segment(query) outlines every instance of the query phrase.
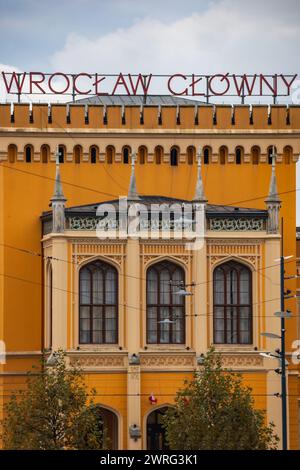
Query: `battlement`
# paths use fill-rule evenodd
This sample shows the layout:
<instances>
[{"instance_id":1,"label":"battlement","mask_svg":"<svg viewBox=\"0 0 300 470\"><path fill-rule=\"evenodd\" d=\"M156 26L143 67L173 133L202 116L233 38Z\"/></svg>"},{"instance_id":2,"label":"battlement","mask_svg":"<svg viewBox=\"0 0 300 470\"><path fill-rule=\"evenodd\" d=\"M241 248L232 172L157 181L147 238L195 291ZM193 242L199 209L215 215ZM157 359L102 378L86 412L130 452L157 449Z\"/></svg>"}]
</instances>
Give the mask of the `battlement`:
<instances>
[{"instance_id":1,"label":"battlement","mask_svg":"<svg viewBox=\"0 0 300 470\"><path fill-rule=\"evenodd\" d=\"M0 129L6 128L17 129L24 128L45 130L46 129L124 129L157 130L161 129L172 130L250 130L300 130L300 105L287 106L281 105L251 105L202 105L179 105L175 106L165 105L128 106L112 105L78 104L54 104L50 105L44 104L0 104Z\"/></svg>"}]
</instances>

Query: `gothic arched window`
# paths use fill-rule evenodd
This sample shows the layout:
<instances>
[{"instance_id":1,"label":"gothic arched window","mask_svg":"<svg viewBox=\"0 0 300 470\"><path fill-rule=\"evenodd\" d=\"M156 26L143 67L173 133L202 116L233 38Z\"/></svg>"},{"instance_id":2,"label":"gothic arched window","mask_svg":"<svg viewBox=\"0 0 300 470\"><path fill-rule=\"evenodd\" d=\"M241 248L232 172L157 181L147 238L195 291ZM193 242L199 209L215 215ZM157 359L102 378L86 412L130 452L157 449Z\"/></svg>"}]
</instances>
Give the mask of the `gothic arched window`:
<instances>
[{"instance_id":1,"label":"gothic arched window","mask_svg":"<svg viewBox=\"0 0 300 470\"><path fill-rule=\"evenodd\" d=\"M214 271L213 281L214 297L214 343L233 344L252 344L252 275L250 269L244 265L234 261L229 261L217 267Z\"/></svg>"},{"instance_id":2,"label":"gothic arched window","mask_svg":"<svg viewBox=\"0 0 300 470\"><path fill-rule=\"evenodd\" d=\"M184 284L184 272L182 268L176 264L166 261L154 264L147 270L147 343L154 344L181 344L185 342L185 298L174 293L179 290L178 286L182 281Z\"/></svg>"},{"instance_id":3,"label":"gothic arched window","mask_svg":"<svg viewBox=\"0 0 300 470\"><path fill-rule=\"evenodd\" d=\"M117 343L118 339L118 307L118 281L117 270L111 265L98 260L83 266L80 271L79 278L79 343L86 344L110 344Z\"/></svg>"}]
</instances>

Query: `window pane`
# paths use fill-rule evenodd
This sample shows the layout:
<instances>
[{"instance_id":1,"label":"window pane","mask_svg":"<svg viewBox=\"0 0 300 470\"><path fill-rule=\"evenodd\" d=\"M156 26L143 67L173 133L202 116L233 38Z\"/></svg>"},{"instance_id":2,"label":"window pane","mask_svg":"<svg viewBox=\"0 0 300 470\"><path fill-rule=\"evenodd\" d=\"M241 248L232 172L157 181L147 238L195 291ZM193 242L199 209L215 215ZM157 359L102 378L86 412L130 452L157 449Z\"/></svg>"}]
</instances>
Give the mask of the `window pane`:
<instances>
[{"instance_id":1,"label":"window pane","mask_svg":"<svg viewBox=\"0 0 300 470\"><path fill-rule=\"evenodd\" d=\"M117 287L116 282L116 274L114 270L110 268L109 268L106 273L105 292L105 303L108 304L115 304L116 302L116 291Z\"/></svg>"},{"instance_id":2,"label":"window pane","mask_svg":"<svg viewBox=\"0 0 300 470\"><path fill-rule=\"evenodd\" d=\"M102 307L93 307L93 330L102 330Z\"/></svg>"},{"instance_id":3,"label":"window pane","mask_svg":"<svg viewBox=\"0 0 300 470\"><path fill-rule=\"evenodd\" d=\"M250 302L249 277L249 271L245 269L242 269L240 273L240 304L249 304Z\"/></svg>"},{"instance_id":4,"label":"window pane","mask_svg":"<svg viewBox=\"0 0 300 470\"><path fill-rule=\"evenodd\" d=\"M184 297L174 293L181 289L180 284L181 281L184 281L183 271L180 269L176 269L173 273L172 277L172 281L176 283L172 290L173 294L172 295L172 303L176 305L182 305L184 302Z\"/></svg>"},{"instance_id":5,"label":"window pane","mask_svg":"<svg viewBox=\"0 0 300 470\"><path fill-rule=\"evenodd\" d=\"M215 307L214 312L214 342L217 343L224 343L225 339L224 330L225 330L224 313L224 308L222 307Z\"/></svg>"},{"instance_id":6,"label":"window pane","mask_svg":"<svg viewBox=\"0 0 300 470\"><path fill-rule=\"evenodd\" d=\"M170 341L170 323L160 323L160 343L169 343ZM166 319L170 319L169 307L163 307L161 308L160 309L160 321L162 321Z\"/></svg>"},{"instance_id":7,"label":"window pane","mask_svg":"<svg viewBox=\"0 0 300 470\"><path fill-rule=\"evenodd\" d=\"M183 309L180 307L174 307L172 311L172 322L173 320L172 329L172 342L177 344L185 342L184 341L184 330L185 318L183 313Z\"/></svg>"},{"instance_id":8,"label":"window pane","mask_svg":"<svg viewBox=\"0 0 300 470\"><path fill-rule=\"evenodd\" d=\"M237 335L237 308L235 307L230 307L226 309L226 322L227 342L229 344L233 344L237 343L238 338Z\"/></svg>"},{"instance_id":9,"label":"window pane","mask_svg":"<svg viewBox=\"0 0 300 470\"><path fill-rule=\"evenodd\" d=\"M105 310L105 339L106 343L114 343L117 341L116 334L117 329L116 326L117 326L116 321L116 307L106 307Z\"/></svg>"},{"instance_id":10,"label":"window pane","mask_svg":"<svg viewBox=\"0 0 300 470\"><path fill-rule=\"evenodd\" d=\"M80 307L80 343L89 343L90 341L90 307Z\"/></svg>"},{"instance_id":11,"label":"window pane","mask_svg":"<svg viewBox=\"0 0 300 470\"><path fill-rule=\"evenodd\" d=\"M90 272L87 268L83 268L80 272L80 303L83 304L90 304L90 299L91 295L90 288Z\"/></svg>"},{"instance_id":12,"label":"window pane","mask_svg":"<svg viewBox=\"0 0 300 470\"><path fill-rule=\"evenodd\" d=\"M150 343L156 343L157 341L157 317L156 310L158 310L154 307L148 307L147 312L147 342Z\"/></svg>"},{"instance_id":13,"label":"window pane","mask_svg":"<svg viewBox=\"0 0 300 470\"><path fill-rule=\"evenodd\" d=\"M240 315L239 319L240 333L240 342L244 344L249 344L251 341L251 323L252 319L251 318L250 307L241 307L239 310L239 315Z\"/></svg>"},{"instance_id":14,"label":"window pane","mask_svg":"<svg viewBox=\"0 0 300 470\"><path fill-rule=\"evenodd\" d=\"M227 295L227 304L236 304L237 302L237 273L235 269L231 269L226 275Z\"/></svg>"},{"instance_id":15,"label":"window pane","mask_svg":"<svg viewBox=\"0 0 300 470\"><path fill-rule=\"evenodd\" d=\"M217 268L214 274L214 298L215 304L224 304L224 273L222 269L218 268Z\"/></svg>"},{"instance_id":16,"label":"window pane","mask_svg":"<svg viewBox=\"0 0 300 470\"><path fill-rule=\"evenodd\" d=\"M156 272L154 269L150 269L147 274L147 303L150 304L157 304L157 293L158 287L157 283L158 281L158 277Z\"/></svg>"},{"instance_id":17,"label":"window pane","mask_svg":"<svg viewBox=\"0 0 300 470\"><path fill-rule=\"evenodd\" d=\"M163 269L160 273L160 304L169 304L170 302L170 292L171 286L169 280L170 282L170 274L168 270L167 269Z\"/></svg>"},{"instance_id":18,"label":"window pane","mask_svg":"<svg viewBox=\"0 0 300 470\"><path fill-rule=\"evenodd\" d=\"M103 304L103 273L102 269L98 268L93 272L93 304Z\"/></svg>"}]
</instances>

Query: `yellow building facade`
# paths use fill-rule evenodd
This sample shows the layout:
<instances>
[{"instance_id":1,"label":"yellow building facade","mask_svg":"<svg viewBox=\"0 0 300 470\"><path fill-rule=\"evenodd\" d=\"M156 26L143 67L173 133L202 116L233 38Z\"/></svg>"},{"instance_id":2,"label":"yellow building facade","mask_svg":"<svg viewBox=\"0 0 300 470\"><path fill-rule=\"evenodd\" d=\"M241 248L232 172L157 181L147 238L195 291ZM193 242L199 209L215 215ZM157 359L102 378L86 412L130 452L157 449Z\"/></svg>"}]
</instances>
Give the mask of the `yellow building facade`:
<instances>
[{"instance_id":1,"label":"yellow building facade","mask_svg":"<svg viewBox=\"0 0 300 470\"><path fill-rule=\"evenodd\" d=\"M116 97L108 102L103 99L68 105L0 105L0 203L1 211L0 246L0 338L6 345L6 363L1 365L1 406L13 391L24 384L26 372L39 359L42 350L66 349L69 361L79 361L84 371L88 385L95 388L114 449L151 449L165 447L160 418L166 407L172 405L176 392L201 366L201 359L212 343L222 354L224 366L242 373L246 383L252 387L256 405L267 412L267 420L273 420L281 436L281 400L275 394L280 393L280 376L273 371L279 364L259 355L263 351L271 351L280 345L260 334L266 331L280 333L280 321L273 314L280 309L280 281L278 260L281 245L280 218L284 219L284 254L295 257L286 261L286 275L296 274L296 164L300 150L300 108L296 106L209 106L177 98L158 97L150 104ZM116 209L119 196L128 196L128 207L142 204L148 211L154 205L192 206L192 221L198 207L204 215L200 243L196 250L185 236L176 236L173 220L170 226L155 225L153 237L149 236L150 221L138 236L121 236L107 231L99 234L97 209L102 202ZM285 303L294 314L287 322L288 396L288 436L290 449L299 448L299 366L292 361L293 343L299 336L299 322L295 302L292 298ZM180 296L173 291L182 287L193 295ZM296 280L287 281L287 289L296 290ZM197 170L197 153L201 153L202 166ZM131 167L132 154L136 154L136 165ZM60 163L56 166L57 148Z\"/></svg>"}]
</instances>

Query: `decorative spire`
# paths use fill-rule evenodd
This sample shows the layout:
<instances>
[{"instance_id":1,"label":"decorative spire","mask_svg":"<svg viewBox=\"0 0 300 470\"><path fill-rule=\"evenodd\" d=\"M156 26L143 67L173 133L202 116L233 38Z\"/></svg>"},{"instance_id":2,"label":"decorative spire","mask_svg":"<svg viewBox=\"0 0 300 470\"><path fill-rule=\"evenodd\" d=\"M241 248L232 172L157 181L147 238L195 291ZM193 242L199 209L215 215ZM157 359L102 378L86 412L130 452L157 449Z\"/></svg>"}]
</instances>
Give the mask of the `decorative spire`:
<instances>
[{"instance_id":1,"label":"decorative spire","mask_svg":"<svg viewBox=\"0 0 300 470\"><path fill-rule=\"evenodd\" d=\"M207 201L207 200L204 193L204 189L203 185L201 167L202 167L201 156L201 149L199 146L199 151L197 155L198 164L197 165L198 169L197 180L196 186L195 195L193 199L193 202L204 203L204 205Z\"/></svg>"},{"instance_id":2,"label":"decorative spire","mask_svg":"<svg viewBox=\"0 0 300 470\"><path fill-rule=\"evenodd\" d=\"M64 231L65 227L65 214L64 212L66 199L63 193L62 185L60 175L59 154L59 149L58 146L55 153L56 161L56 174L55 181L54 194L51 199L51 203L53 212L52 219L52 233L60 233Z\"/></svg>"},{"instance_id":3,"label":"decorative spire","mask_svg":"<svg viewBox=\"0 0 300 470\"><path fill-rule=\"evenodd\" d=\"M268 195L265 201L267 208L268 212L267 227L267 232L270 233L277 234L279 231L279 211L281 207L281 201L278 194L277 185L276 173L275 164L277 155L276 155L274 146L273 146L271 155L272 161L272 168Z\"/></svg>"},{"instance_id":4,"label":"decorative spire","mask_svg":"<svg viewBox=\"0 0 300 470\"><path fill-rule=\"evenodd\" d=\"M131 173L129 189L128 194L128 200L131 201L136 201L140 200L140 198L137 192L136 186L135 167L135 162L136 154L137 153L133 152L131 158Z\"/></svg>"},{"instance_id":5,"label":"decorative spire","mask_svg":"<svg viewBox=\"0 0 300 470\"><path fill-rule=\"evenodd\" d=\"M270 155L272 159L272 169L270 181L269 191L268 196L265 201L266 202L281 202L279 198L277 187L276 171L275 166L276 168L276 160L277 154L276 156L274 145L272 148L272 154Z\"/></svg>"}]
</instances>

